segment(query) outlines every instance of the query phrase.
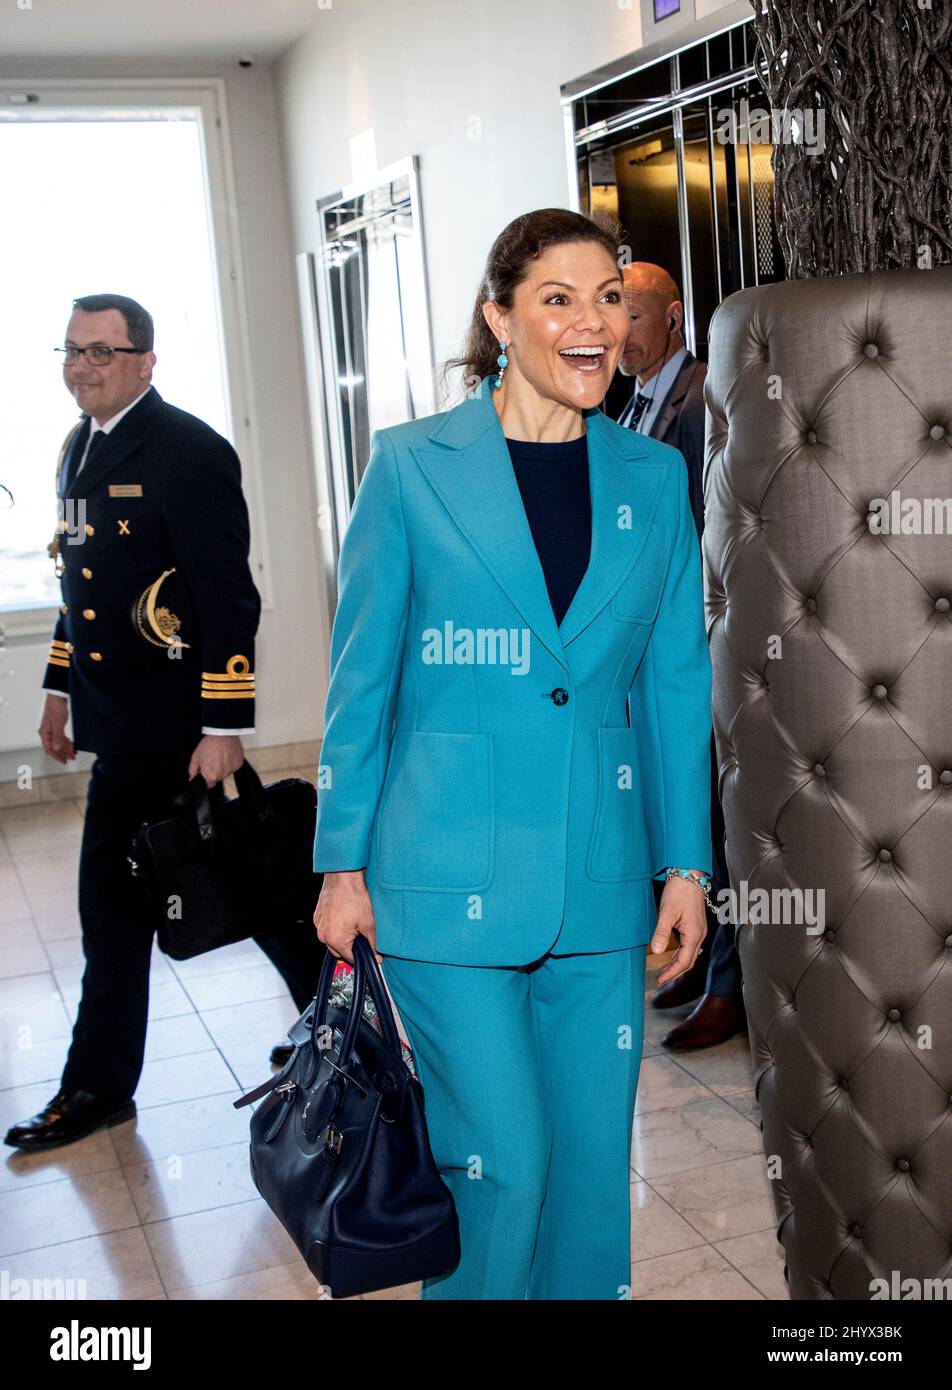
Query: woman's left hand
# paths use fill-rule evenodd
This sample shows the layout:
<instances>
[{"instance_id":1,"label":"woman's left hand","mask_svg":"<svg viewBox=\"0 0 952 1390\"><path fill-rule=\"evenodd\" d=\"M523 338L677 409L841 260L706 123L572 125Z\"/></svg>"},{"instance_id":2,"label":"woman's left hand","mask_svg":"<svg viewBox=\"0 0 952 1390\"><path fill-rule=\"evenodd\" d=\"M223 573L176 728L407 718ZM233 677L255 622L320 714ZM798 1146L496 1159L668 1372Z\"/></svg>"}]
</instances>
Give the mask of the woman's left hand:
<instances>
[{"instance_id":1,"label":"woman's left hand","mask_svg":"<svg viewBox=\"0 0 952 1390\"><path fill-rule=\"evenodd\" d=\"M667 880L661 896L656 927L651 942L650 950L654 955L667 951L672 930L677 928L680 942L676 956L657 976L656 985L665 984L679 977L693 966L707 933L706 902L702 890L694 883L677 876Z\"/></svg>"}]
</instances>

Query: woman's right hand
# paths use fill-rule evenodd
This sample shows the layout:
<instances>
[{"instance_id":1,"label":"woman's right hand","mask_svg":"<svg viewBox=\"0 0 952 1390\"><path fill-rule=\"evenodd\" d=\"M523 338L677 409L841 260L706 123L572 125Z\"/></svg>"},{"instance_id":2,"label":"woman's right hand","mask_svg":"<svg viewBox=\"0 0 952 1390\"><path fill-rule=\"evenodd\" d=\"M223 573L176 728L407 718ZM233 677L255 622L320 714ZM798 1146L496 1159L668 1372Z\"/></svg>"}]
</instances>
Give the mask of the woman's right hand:
<instances>
[{"instance_id":1,"label":"woman's right hand","mask_svg":"<svg viewBox=\"0 0 952 1390\"><path fill-rule=\"evenodd\" d=\"M379 964L381 957L376 953L375 922L371 901L364 877L364 869L326 872L313 918L319 939L333 955L353 965L353 942L358 934L366 936Z\"/></svg>"}]
</instances>

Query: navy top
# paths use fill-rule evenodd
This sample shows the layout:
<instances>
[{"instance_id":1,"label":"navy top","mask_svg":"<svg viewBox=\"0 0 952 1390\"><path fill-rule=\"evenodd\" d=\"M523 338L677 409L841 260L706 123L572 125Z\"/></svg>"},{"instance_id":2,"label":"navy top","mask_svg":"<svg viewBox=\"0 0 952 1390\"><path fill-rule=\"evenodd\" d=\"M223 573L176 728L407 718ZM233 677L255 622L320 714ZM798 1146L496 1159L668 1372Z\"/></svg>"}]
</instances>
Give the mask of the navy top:
<instances>
[{"instance_id":1,"label":"navy top","mask_svg":"<svg viewBox=\"0 0 952 1390\"><path fill-rule=\"evenodd\" d=\"M506 438L514 472L542 569L556 622L560 624L588 566L591 542L591 502L589 484L587 439L584 435L577 439L554 443L530 442Z\"/></svg>"}]
</instances>

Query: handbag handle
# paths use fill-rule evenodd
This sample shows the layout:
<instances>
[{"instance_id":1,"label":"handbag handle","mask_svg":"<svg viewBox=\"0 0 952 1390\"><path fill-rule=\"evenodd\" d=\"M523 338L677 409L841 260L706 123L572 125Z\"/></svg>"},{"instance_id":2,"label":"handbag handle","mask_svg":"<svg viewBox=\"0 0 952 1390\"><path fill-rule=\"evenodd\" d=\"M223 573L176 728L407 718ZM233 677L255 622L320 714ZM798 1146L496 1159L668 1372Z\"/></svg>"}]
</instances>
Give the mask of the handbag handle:
<instances>
[{"instance_id":1,"label":"handbag handle","mask_svg":"<svg viewBox=\"0 0 952 1390\"><path fill-rule=\"evenodd\" d=\"M376 1007L385 1043L396 1058L402 1059L402 1051L386 987L372 948L362 932L353 940L353 965L354 979L352 1000L339 1054L339 1066L345 1070L351 1062L363 1013L363 1006L368 986ZM319 1029L325 1022L328 1005L331 980L338 961L328 950L319 982L312 1031L312 1045L319 1050L317 1039Z\"/></svg>"},{"instance_id":2,"label":"handbag handle","mask_svg":"<svg viewBox=\"0 0 952 1390\"><path fill-rule=\"evenodd\" d=\"M345 1071L351 1060L362 1016L364 998L369 977L372 995L376 1003L385 1042L402 1065L402 1051L386 986L372 950L365 937L361 934L354 940L354 991L340 1051L340 1069ZM312 1045L319 1054L322 1050L317 1041L318 1029L322 1026L328 1008L330 987L338 959L327 950L315 996L311 1038ZM241 1108L260 1099L277 1088L286 1072L286 1068L232 1103L234 1108Z\"/></svg>"}]
</instances>

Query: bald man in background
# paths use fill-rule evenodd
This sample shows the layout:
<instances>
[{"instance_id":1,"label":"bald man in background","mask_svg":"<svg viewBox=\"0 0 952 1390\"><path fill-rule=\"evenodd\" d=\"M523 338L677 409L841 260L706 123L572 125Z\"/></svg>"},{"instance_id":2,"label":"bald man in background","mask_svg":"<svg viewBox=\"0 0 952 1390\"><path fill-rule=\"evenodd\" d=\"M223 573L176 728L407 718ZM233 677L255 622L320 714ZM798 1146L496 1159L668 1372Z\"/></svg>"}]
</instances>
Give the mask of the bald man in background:
<instances>
[{"instance_id":1,"label":"bald man in background","mask_svg":"<svg viewBox=\"0 0 952 1390\"><path fill-rule=\"evenodd\" d=\"M702 393L707 368L686 349L682 333L683 307L675 280L659 265L637 261L623 268L624 293L630 316L629 332L618 371L635 379L635 390L617 422L679 449L687 463L690 503L699 540L703 529L703 477L706 407ZM651 1006L663 1010L699 1000L692 1012L661 1039L663 1047L673 1050L694 1050L719 1044L746 1027L740 963L734 944L734 927L722 922L711 928L693 969L655 991ZM724 823L717 790L717 758L712 745L711 815L714 862L711 889L713 898L729 884L724 848Z\"/></svg>"}]
</instances>

